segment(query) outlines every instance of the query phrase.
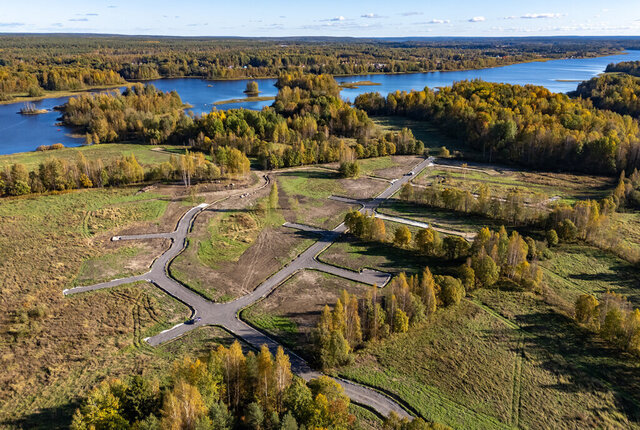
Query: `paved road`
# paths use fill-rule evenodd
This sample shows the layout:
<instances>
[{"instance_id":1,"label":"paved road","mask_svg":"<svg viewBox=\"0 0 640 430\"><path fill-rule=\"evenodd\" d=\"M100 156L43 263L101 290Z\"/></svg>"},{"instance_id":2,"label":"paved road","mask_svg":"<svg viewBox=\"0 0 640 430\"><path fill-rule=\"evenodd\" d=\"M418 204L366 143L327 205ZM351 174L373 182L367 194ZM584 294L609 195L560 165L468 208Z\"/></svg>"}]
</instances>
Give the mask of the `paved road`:
<instances>
[{"instance_id":1,"label":"paved road","mask_svg":"<svg viewBox=\"0 0 640 430\"><path fill-rule=\"evenodd\" d=\"M253 292L227 303L213 303L168 276L167 266L185 248L187 235L191 228L194 218L209 205L201 204L189 210L180 220L175 231L170 233L132 236L120 236L117 240L126 240L156 238L168 238L172 240L171 247L153 263L149 272L143 275L87 286L73 288L64 291L65 295L92 291L143 280L151 282L192 309L194 316L201 317L198 322L180 324L155 336L145 339L153 347L181 336L199 326L210 325L222 326L230 332L256 348L266 343L274 352L279 344L264 334L239 320L239 312L267 295L298 271L308 269L320 270L366 284L384 286L390 278L389 274L371 270L356 272L318 262L315 258L347 230L344 223L329 231L302 225L290 224L286 226L318 234L320 239L304 251L295 259L261 284ZM405 410L390 398L369 388L346 381L339 381L345 389L345 393L355 402L371 407L385 415L393 410L403 416L408 416ZM380 203L394 194L406 183L422 170L434 163L431 156L419 164L408 174L394 182L376 198L362 203L362 213L374 212ZM303 359L289 351L293 370L307 380L318 376ZM266 179L264 187L270 182Z\"/></svg>"}]
</instances>

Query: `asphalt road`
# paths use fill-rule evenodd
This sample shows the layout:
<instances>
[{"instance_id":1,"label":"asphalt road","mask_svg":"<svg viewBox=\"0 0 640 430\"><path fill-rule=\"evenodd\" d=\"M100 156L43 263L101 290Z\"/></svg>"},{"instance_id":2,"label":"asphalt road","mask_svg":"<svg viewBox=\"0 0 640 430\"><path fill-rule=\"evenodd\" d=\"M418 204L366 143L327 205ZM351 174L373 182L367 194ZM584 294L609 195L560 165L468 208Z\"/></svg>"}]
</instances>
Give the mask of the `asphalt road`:
<instances>
[{"instance_id":1,"label":"asphalt road","mask_svg":"<svg viewBox=\"0 0 640 430\"><path fill-rule=\"evenodd\" d=\"M258 349L264 343L274 352L280 344L239 319L239 312L264 297L298 271L308 269L319 270L366 284L382 286L392 277L388 274L372 270L356 272L318 262L315 258L347 230L344 223L329 231L301 225L291 224L286 226L318 234L319 240L308 248L286 266L266 280L250 293L228 303L214 303L186 287L168 276L168 265L185 248L187 235L196 216L209 205L201 204L189 210L180 220L175 231L170 233L151 234L132 236L116 236L111 240L127 240L161 238L172 239L171 247L156 260L146 274L93 285L63 290L65 295L87 292L139 281L151 282L192 309L193 315L201 318L198 322L180 324L155 336L145 339L150 345L155 346L177 338L198 327L206 325L220 326ZM407 412L397 403L389 397L369 388L348 381L338 380L352 401L373 408L385 416L393 410L402 416L408 416ZM407 174L395 181L377 197L363 203L362 212L367 213L375 212L380 203L394 194L405 184L421 171L434 163L431 156L414 167L411 174ZM293 371L308 380L321 375L312 370L304 360L288 350Z\"/></svg>"}]
</instances>

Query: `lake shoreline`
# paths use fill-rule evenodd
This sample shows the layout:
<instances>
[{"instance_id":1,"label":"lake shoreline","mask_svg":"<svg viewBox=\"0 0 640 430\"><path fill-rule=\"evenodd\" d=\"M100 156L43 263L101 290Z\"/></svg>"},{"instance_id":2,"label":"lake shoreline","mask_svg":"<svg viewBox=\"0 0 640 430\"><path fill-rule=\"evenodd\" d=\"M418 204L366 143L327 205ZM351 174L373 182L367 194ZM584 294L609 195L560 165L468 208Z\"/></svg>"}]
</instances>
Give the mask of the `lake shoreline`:
<instances>
[{"instance_id":1,"label":"lake shoreline","mask_svg":"<svg viewBox=\"0 0 640 430\"><path fill-rule=\"evenodd\" d=\"M209 79L201 76L171 76L142 80L130 80L120 85L97 86L79 90L71 90L51 92L39 97L18 96L13 100L0 101L0 105L8 105L29 102L34 102L54 98L71 97L95 92L103 90L107 91L117 89L124 87L130 87L137 83L143 83L162 80L187 79L199 79L208 82L223 82L249 80L262 80L277 79L277 74L272 76L252 77L222 78ZM617 51L600 55L576 57L548 58L533 59L526 61L519 61L502 64L497 66L476 68L464 68L452 70L441 70L398 72L369 72L358 74L334 74L333 77L338 78L344 78L360 76L377 75L408 75L457 72L480 70L487 70L521 64L552 61L556 60L579 59L600 58L615 55L626 55L626 51Z\"/></svg>"}]
</instances>

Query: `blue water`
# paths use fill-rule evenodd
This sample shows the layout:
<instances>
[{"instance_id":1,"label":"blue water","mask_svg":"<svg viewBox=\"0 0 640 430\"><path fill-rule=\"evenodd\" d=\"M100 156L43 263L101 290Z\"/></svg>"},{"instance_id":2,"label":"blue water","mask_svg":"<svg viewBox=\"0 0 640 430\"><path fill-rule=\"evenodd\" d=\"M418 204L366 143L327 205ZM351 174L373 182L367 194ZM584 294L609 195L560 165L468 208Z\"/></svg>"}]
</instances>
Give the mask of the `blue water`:
<instances>
[{"instance_id":1,"label":"blue water","mask_svg":"<svg viewBox=\"0 0 640 430\"><path fill-rule=\"evenodd\" d=\"M381 84L376 86L363 86L357 89L343 89L341 95L347 100L353 101L357 95L367 92L376 91L385 94L398 90L402 91L421 90L426 86L433 88L447 86L457 81L479 78L488 81L523 85L530 84L543 86L554 92L566 92L575 90L580 81L587 80L603 72L608 64L623 61L640 61L640 51L628 51L628 53L597 58L557 60L519 64L495 68L464 71L390 75L362 75L336 78L340 82L354 82L366 80ZM0 155L34 150L37 146L61 143L68 147L82 145L85 139L72 137L70 129L54 125L60 113L54 111L34 116L22 116L17 113L22 106L21 102L0 106ZM230 81L209 81L191 78L152 80L153 85L164 91L176 90L184 101L192 105L191 110L197 114L211 111L214 102L245 97L243 93L248 80ZM270 105L272 101L221 104L217 109L243 108L258 109ZM257 79L262 96L275 96L278 92L274 85L276 79ZM35 101L36 107L40 109L51 109L66 102L67 97Z\"/></svg>"}]
</instances>

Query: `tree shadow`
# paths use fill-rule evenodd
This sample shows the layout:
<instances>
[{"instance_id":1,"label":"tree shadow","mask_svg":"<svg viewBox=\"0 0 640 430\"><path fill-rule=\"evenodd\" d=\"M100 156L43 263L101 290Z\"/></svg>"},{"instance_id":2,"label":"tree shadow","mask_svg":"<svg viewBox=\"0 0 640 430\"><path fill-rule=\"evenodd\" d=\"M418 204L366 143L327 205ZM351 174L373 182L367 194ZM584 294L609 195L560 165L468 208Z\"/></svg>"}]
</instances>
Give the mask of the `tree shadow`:
<instances>
[{"instance_id":1,"label":"tree shadow","mask_svg":"<svg viewBox=\"0 0 640 430\"><path fill-rule=\"evenodd\" d=\"M70 402L57 407L43 408L18 419L7 419L0 422L0 427L31 429L66 429L70 428L73 414L79 406L79 402Z\"/></svg>"},{"instance_id":2,"label":"tree shadow","mask_svg":"<svg viewBox=\"0 0 640 430\"><path fill-rule=\"evenodd\" d=\"M548 385L546 387L569 393L588 392L612 392L617 407L624 412L627 418L636 423L640 422L640 396L638 390L640 386L640 369L633 357L606 344L589 331L576 325L573 319L550 310L519 316L517 320L527 334L525 341L525 356L534 355L540 367L555 375L561 375L571 382Z\"/></svg>"},{"instance_id":3,"label":"tree shadow","mask_svg":"<svg viewBox=\"0 0 640 430\"><path fill-rule=\"evenodd\" d=\"M456 260L451 260L423 255L414 250L399 248L387 243L364 241L359 240L351 234L343 234L334 242L335 244L348 243L354 243L361 247L358 253L363 256L374 257L383 257L386 261L375 265L371 268L385 272L395 274L402 272L413 273L421 273L425 267L429 267L432 272L443 275L456 275L456 269L464 259ZM321 254L319 259L328 264L332 263L322 258L324 254Z\"/></svg>"},{"instance_id":4,"label":"tree shadow","mask_svg":"<svg viewBox=\"0 0 640 430\"><path fill-rule=\"evenodd\" d=\"M309 168L311 169L286 171L279 173L279 176L290 177L298 177L312 179L340 179L340 176L338 172L327 170L313 169ZM307 167L313 167L312 165Z\"/></svg>"}]
</instances>

